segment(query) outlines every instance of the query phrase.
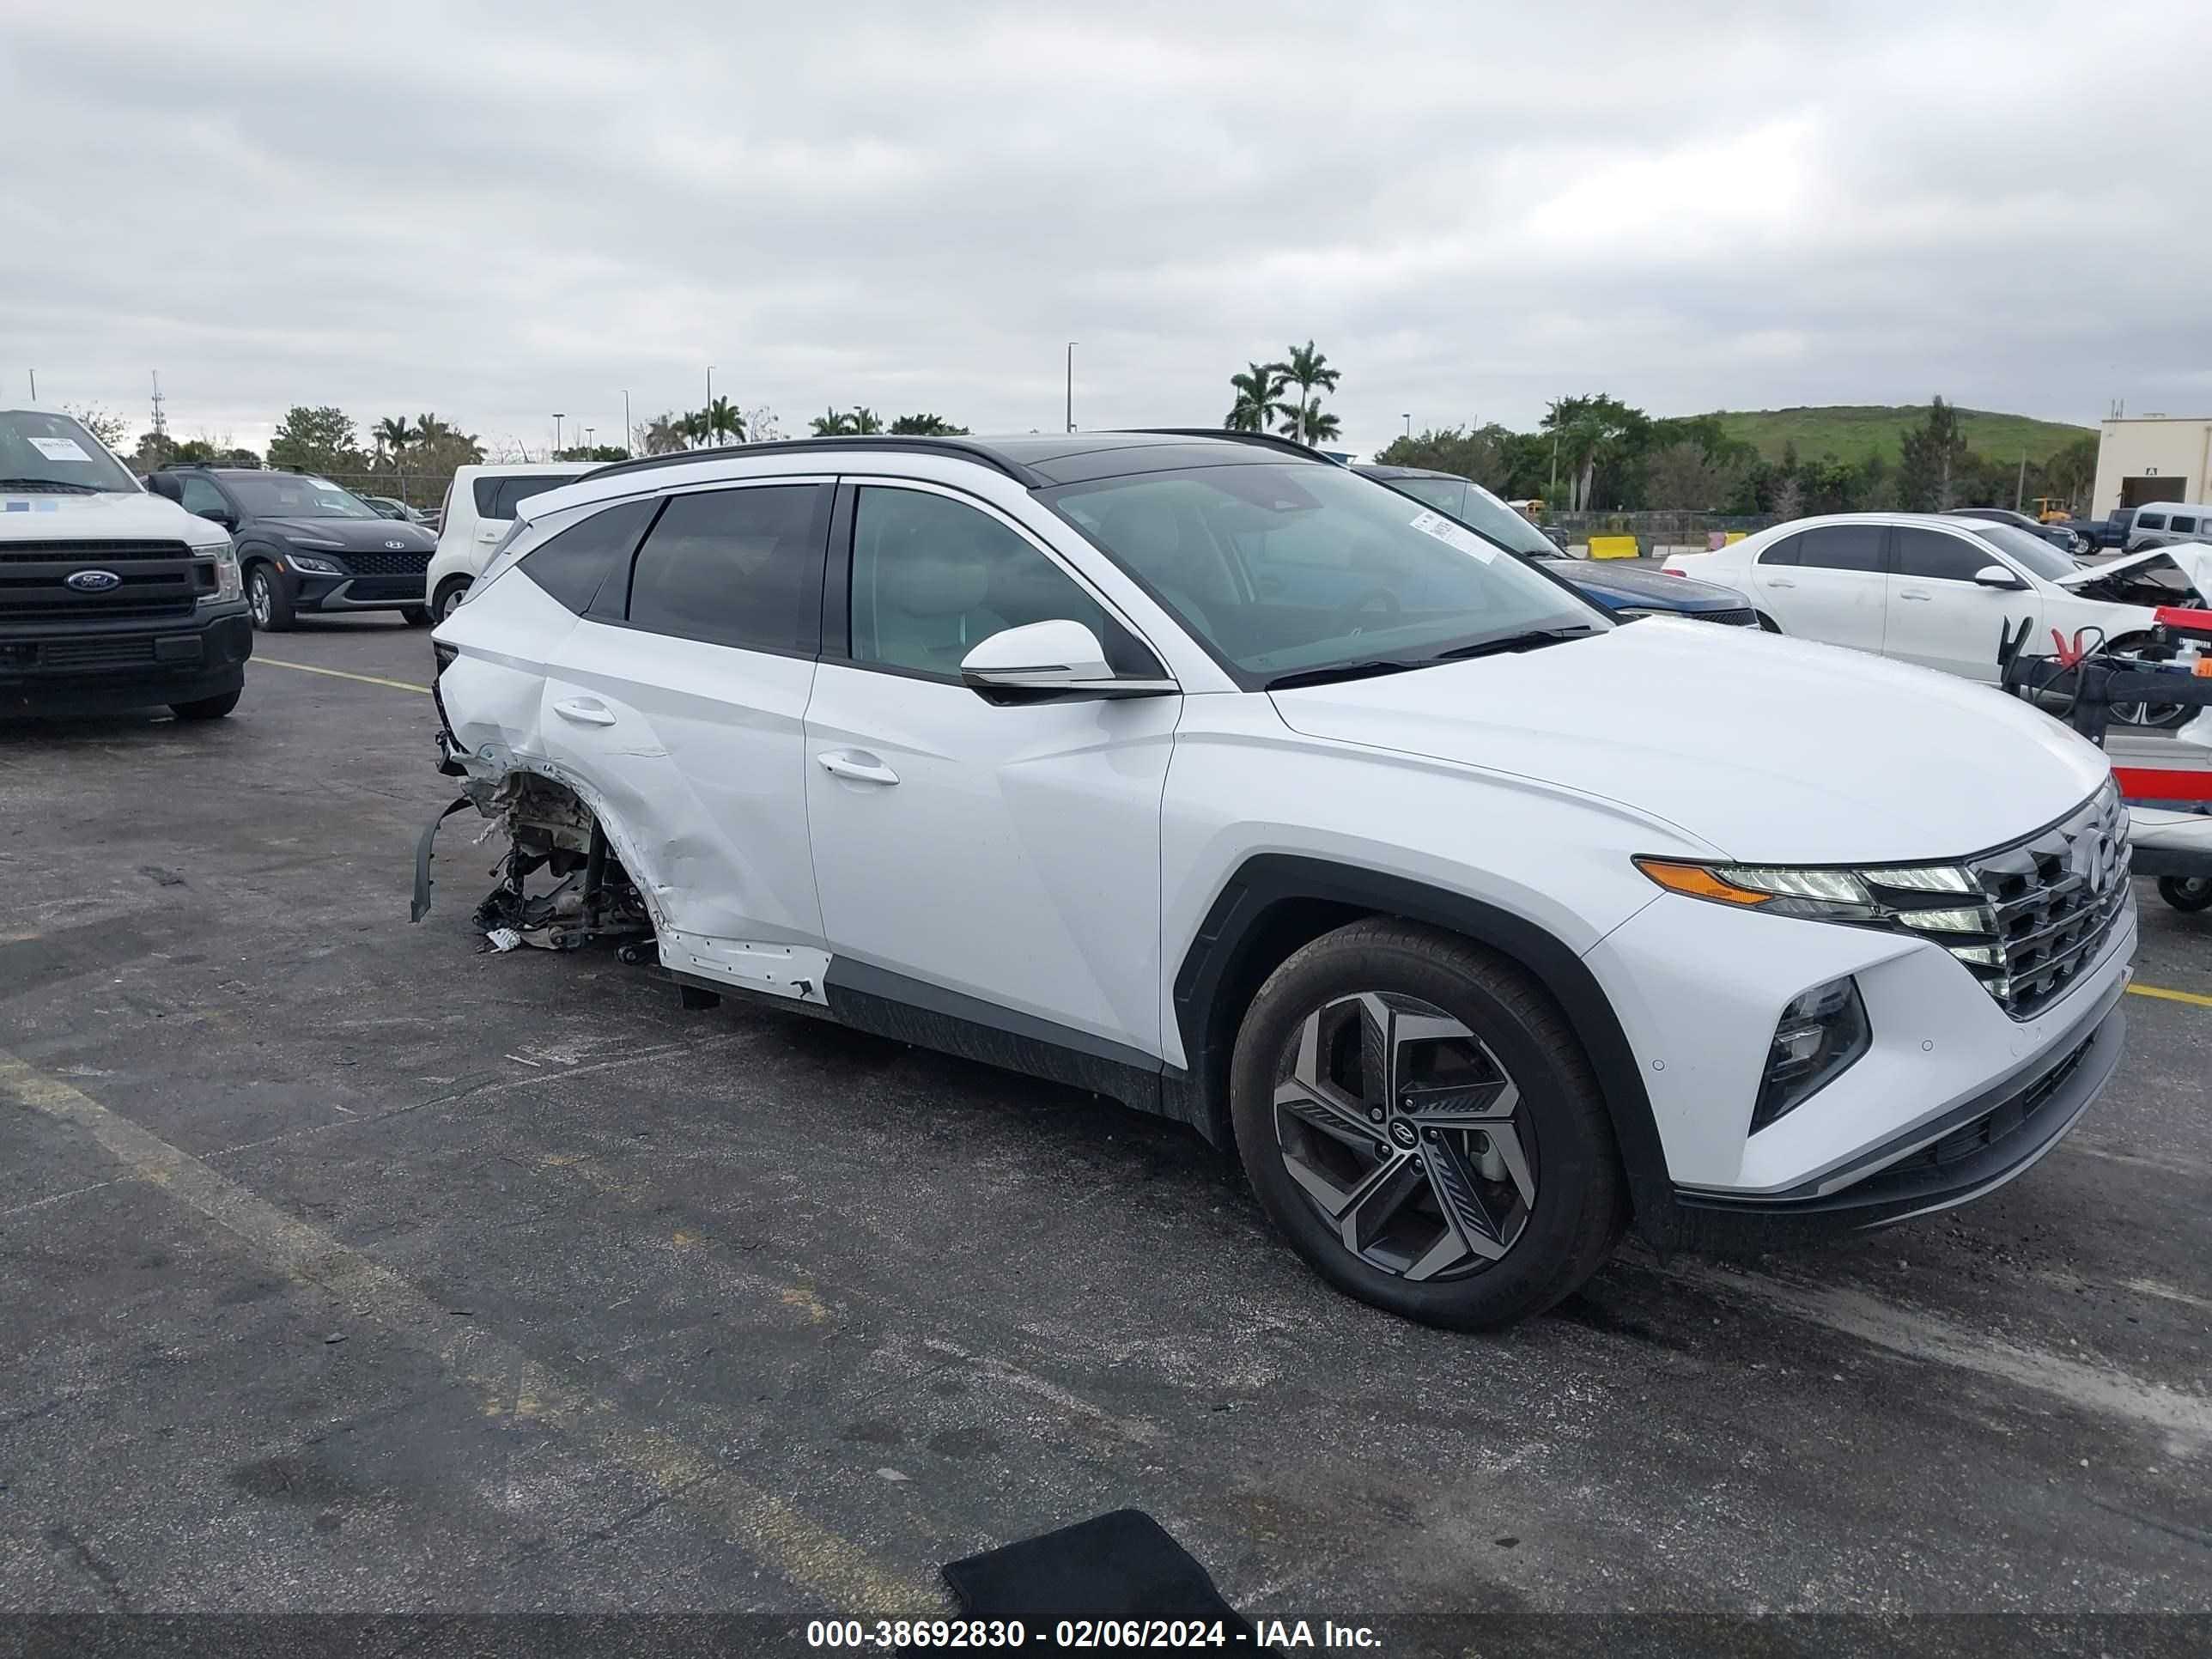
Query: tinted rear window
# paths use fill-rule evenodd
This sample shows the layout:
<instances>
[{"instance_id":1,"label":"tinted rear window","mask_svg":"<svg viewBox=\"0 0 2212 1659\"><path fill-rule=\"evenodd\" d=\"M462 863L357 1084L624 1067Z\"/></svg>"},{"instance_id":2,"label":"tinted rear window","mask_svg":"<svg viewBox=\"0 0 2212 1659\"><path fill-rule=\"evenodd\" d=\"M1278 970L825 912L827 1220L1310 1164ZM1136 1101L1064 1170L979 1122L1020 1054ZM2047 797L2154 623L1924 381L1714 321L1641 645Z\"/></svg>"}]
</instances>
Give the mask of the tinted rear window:
<instances>
[{"instance_id":1,"label":"tinted rear window","mask_svg":"<svg viewBox=\"0 0 2212 1659\"><path fill-rule=\"evenodd\" d=\"M1801 535L1797 562L1801 566L1852 572L1878 573L1882 568L1882 549L1887 526L1875 523L1825 526L1807 531Z\"/></svg>"},{"instance_id":2,"label":"tinted rear window","mask_svg":"<svg viewBox=\"0 0 2212 1659\"><path fill-rule=\"evenodd\" d=\"M519 567L565 607L580 615L586 613L608 574L624 564L659 503L653 499L617 504L571 526L521 557Z\"/></svg>"},{"instance_id":3,"label":"tinted rear window","mask_svg":"<svg viewBox=\"0 0 2212 1659\"><path fill-rule=\"evenodd\" d=\"M1799 562L1799 548L1802 539L1802 535L1794 535L1784 538L1765 550L1757 562L1763 566L1796 566Z\"/></svg>"},{"instance_id":4,"label":"tinted rear window","mask_svg":"<svg viewBox=\"0 0 2212 1659\"><path fill-rule=\"evenodd\" d=\"M2165 515L2161 513L2144 513L2138 514L2134 522L2134 528L2144 530L2156 530L2165 528Z\"/></svg>"},{"instance_id":5,"label":"tinted rear window","mask_svg":"<svg viewBox=\"0 0 2212 1659\"><path fill-rule=\"evenodd\" d=\"M776 485L700 492L671 497L636 556L629 589L629 621L635 626L661 633L738 647L789 653L811 653L818 648L830 485Z\"/></svg>"},{"instance_id":6,"label":"tinted rear window","mask_svg":"<svg viewBox=\"0 0 2212 1659\"><path fill-rule=\"evenodd\" d=\"M480 476L473 481L474 499L479 517L508 520L515 517L516 504L523 499L574 481L575 474L556 475Z\"/></svg>"},{"instance_id":7,"label":"tinted rear window","mask_svg":"<svg viewBox=\"0 0 2212 1659\"><path fill-rule=\"evenodd\" d=\"M2197 520L2193 516L2175 515L2171 520L2169 529L2173 532L2193 533L2197 528Z\"/></svg>"},{"instance_id":8,"label":"tinted rear window","mask_svg":"<svg viewBox=\"0 0 2212 1659\"><path fill-rule=\"evenodd\" d=\"M1919 526L1899 526L1896 548L1896 574L1904 577L1972 583L1979 569L1996 562L1984 550L1960 538Z\"/></svg>"}]
</instances>

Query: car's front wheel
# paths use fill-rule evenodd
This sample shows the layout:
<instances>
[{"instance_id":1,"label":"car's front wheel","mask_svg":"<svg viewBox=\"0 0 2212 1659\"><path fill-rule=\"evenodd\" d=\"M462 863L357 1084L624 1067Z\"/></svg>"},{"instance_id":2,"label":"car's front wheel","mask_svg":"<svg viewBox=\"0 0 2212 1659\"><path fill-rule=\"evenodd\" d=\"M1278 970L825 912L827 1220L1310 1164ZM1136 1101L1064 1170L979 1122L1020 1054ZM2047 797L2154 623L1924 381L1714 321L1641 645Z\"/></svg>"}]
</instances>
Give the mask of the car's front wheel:
<instances>
[{"instance_id":1,"label":"car's front wheel","mask_svg":"<svg viewBox=\"0 0 2212 1659\"><path fill-rule=\"evenodd\" d=\"M1495 1328L1544 1310L1579 1287L1608 1255L1626 1223L1626 1196L1611 1125L1588 1060L1563 1015L1540 987L1511 961L1452 933L1378 917L1333 931L1294 953L1271 975L1244 1016L1232 1058L1231 1109L1242 1160L1263 1206L1308 1262L1340 1290L1411 1319L1455 1328Z\"/></svg>"},{"instance_id":2,"label":"car's front wheel","mask_svg":"<svg viewBox=\"0 0 2212 1659\"><path fill-rule=\"evenodd\" d=\"M2157 889L2162 899L2173 908L2186 913L2200 912L2212 907L2212 877L2172 877L2159 878Z\"/></svg>"},{"instance_id":3,"label":"car's front wheel","mask_svg":"<svg viewBox=\"0 0 2212 1659\"><path fill-rule=\"evenodd\" d=\"M246 579L246 594L255 628L263 631L287 631L294 626L295 613L294 598L287 578L267 562L258 562L250 568Z\"/></svg>"},{"instance_id":4,"label":"car's front wheel","mask_svg":"<svg viewBox=\"0 0 2212 1659\"><path fill-rule=\"evenodd\" d=\"M422 628L432 625L434 618L431 610L427 606L410 606L403 609L400 614L404 623L410 628Z\"/></svg>"}]
</instances>

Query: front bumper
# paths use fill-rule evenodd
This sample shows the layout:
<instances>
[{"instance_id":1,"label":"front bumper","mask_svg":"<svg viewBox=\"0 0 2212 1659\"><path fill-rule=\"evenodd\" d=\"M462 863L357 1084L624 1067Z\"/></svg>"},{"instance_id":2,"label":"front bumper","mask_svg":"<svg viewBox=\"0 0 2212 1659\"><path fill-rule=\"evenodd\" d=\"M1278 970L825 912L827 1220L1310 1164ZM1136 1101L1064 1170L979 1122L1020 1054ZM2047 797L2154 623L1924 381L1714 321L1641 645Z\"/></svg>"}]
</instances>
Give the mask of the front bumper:
<instances>
[{"instance_id":1,"label":"front bumper","mask_svg":"<svg viewBox=\"0 0 2212 1659\"><path fill-rule=\"evenodd\" d=\"M400 576L316 575L294 570L293 578L296 586L295 610L306 612L384 611L419 607L427 605L427 573Z\"/></svg>"},{"instance_id":2,"label":"front bumper","mask_svg":"<svg viewBox=\"0 0 2212 1659\"><path fill-rule=\"evenodd\" d=\"M1968 1200L2026 1170L2072 1126L2112 1073L2124 1035L2118 1008L2137 934L2131 894L2093 963L2058 1000L2026 1020L2014 1021L1961 964L1933 943L1886 932L1746 912L1667 894L1613 933L1585 957L1620 1018L1652 1106L1676 1206L1669 1232L1700 1234L1719 1218L1831 1227L1870 1225ZM1794 1110L1753 1133L1749 1119L1780 1011L1802 991L1847 975L1856 981L1871 1025L1871 1046L1862 1058Z\"/></svg>"},{"instance_id":3,"label":"front bumper","mask_svg":"<svg viewBox=\"0 0 2212 1659\"><path fill-rule=\"evenodd\" d=\"M204 699L239 689L253 643L250 611L242 601L201 607L194 616L163 621L76 621L14 626L0 630L0 716L73 714L112 712Z\"/></svg>"}]
</instances>

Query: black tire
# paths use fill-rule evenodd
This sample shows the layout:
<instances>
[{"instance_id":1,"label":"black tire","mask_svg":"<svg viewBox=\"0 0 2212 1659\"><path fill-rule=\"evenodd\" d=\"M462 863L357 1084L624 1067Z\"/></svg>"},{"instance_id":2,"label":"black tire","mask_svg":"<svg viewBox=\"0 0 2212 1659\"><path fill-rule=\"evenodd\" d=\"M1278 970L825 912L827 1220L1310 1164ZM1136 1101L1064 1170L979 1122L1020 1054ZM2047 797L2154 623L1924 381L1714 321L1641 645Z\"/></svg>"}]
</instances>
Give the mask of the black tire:
<instances>
[{"instance_id":1,"label":"black tire","mask_svg":"<svg viewBox=\"0 0 2212 1659\"><path fill-rule=\"evenodd\" d=\"M246 589L256 629L266 632L289 631L295 627L296 614L291 578L266 561L258 561L249 567L246 577Z\"/></svg>"},{"instance_id":2,"label":"black tire","mask_svg":"<svg viewBox=\"0 0 2212 1659\"><path fill-rule=\"evenodd\" d=\"M432 625L434 619L432 612L428 606L410 606L403 609L400 614L404 623L410 628L426 628Z\"/></svg>"},{"instance_id":3,"label":"black tire","mask_svg":"<svg viewBox=\"0 0 2212 1659\"><path fill-rule=\"evenodd\" d=\"M431 614L436 623L441 623L450 617L461 602L471 585L471 580L465 576L453 576L441 584L430 606Z\"/></svg>"},{"instance_id":4,"label":"black tire","mask_svg":"<svg viewBox=\"0 0 2212 1659\"><path fill-rule=\"evenodd\" d=\"M173 713L179 721L204 721L222 719L233 712L241 697L243 689L234 689L222 694L170 705Z\"/></svg>"},{"instance_id":5,"label":"black tire","mask_svg":"<svg viewBox=\"0 0 2212 1659\"><path fill-rule=\"evenodd\" d=\"M2179 911L2193 914L2212 908L2212 877L2168 877L2158 878L2157 890L2161 898L2170 906Z\"/></svg>"},{"instance_id":6,"label":"black tire","mask_svg":"<svg viewBox=\"0 0 2212 1659\"><path fill-rule=\"evenodd\" d=\"M1563 1015L1538 983L1510 960L1455 934L1393 919L1372 917L1325 934L1286 958L1261 988L1241 1023L1231 1064L1231 1113L1243 1164L1263 1207L1310 1267L1346 1294L1419 1322L1467 1331L1500 1327L1546 1310L1582 1285L1614 1249L1629 1219L1626 1186L1610 1121L1586 1055ZM1432 1086L1427 1102L1506 1098L1443 1085L1446 1048L1519 1093L1495 1146L1515 1150L1510 1165L1482 1131L1422 1128L1415 1096L1400 1094L1364 1152L1356 1147L1358 1117L1376 1109L1371 1100L1324 1126L1305 1105L1277 1106L1278 1089L1310 1102L1296 1077L1302 1058L1334 1042L1340 1067L1348 1002L1354 1068L1372 1078L1375 1022L1358 1010L1388 999L1393 1017L1456 1029L1465 1036L1431 1043L1423 1076ZM1388 1164L1398 1167L1401 1191L1389 1233L1357 1253L1311 1188L1317 1171L1343 1191L1373 1189ZM1459 1213L1496 1224L1479 1255L1465 1247L1476 1231L1445 1221L1448 1189L1474 1198ZM1413 1041L1384 1036L1394 1073ZM1397 1267L1377 1261L1395 1251L1406 1258ZM1473 1182L1487 1168L1512 1173Z\"/></svg>"}]
</instances>

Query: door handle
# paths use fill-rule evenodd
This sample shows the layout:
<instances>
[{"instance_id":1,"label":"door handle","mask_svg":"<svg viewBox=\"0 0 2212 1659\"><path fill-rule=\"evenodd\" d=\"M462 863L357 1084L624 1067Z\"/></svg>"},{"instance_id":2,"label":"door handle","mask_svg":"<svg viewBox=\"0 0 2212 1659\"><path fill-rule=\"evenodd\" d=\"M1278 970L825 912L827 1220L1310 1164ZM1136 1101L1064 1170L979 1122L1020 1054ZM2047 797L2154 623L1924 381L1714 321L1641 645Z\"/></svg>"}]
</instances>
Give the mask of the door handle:
<instances>
[{"instance_id":1,"label":"door handle","mask_svg":"<svg viewBox=\"0 0 2212 1659\"><path fill-rule=\"evenodd\" d=\"M833 775L854 781L895 786L899 781L896 773L872 756L861 751L823 751L817 755L817 763Z\"/></svg>"},{"instance_id":2,"label":"door handle","mask_svg":"<svg viewBox=\"0 0 2212 1659\"><path fill-rule=\"evenodd\" d=\"M496 527L487 526L478 530L477 539L483 542L495 542L501 533Z\"/></svg>"},{"instance_id":3,"label":"door handle","mask_svg":"<svg viewBox=\"0 0 2212 1659\"><path fill-rule=\"evenodd\" d=\"M1911 590L1900 590L1899 597L1903 600L1920 602L1928 602L1932 600L1935 595L1925 591Z\"/></svg>"},{"instance_id":4,"label":"door handle","mask_svg":"<svg viewBox=\"0 0 2212 1659\"><path fill-rule=\"evenodd\" d=\"M1790 589L1795 588L1796 583L1790 580L1769 577L1765 579L1765 585L1772 588Z\"/></svg>"},{"instance_id":5,"label":"door handle","mask_svg":"<svg viewBox=\"0 0 2212 1659\"><path fill-rule=\"evenodd\" d=\"M570 721L580 724L600 726L611 726L616 723L616 716L601 703L592 699L572 699L556 702L553 706L556 713Z\"/></svg>"}]
</instances>

